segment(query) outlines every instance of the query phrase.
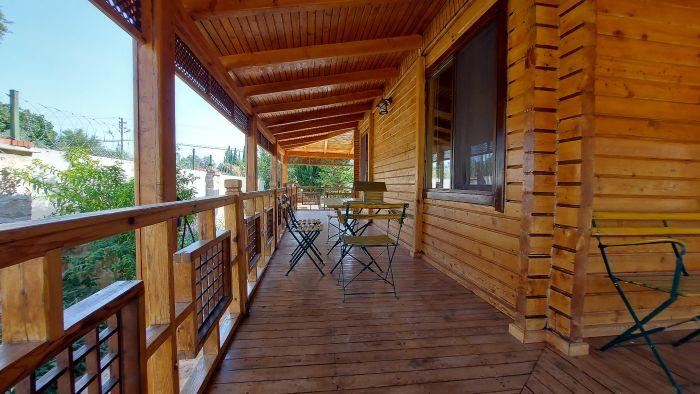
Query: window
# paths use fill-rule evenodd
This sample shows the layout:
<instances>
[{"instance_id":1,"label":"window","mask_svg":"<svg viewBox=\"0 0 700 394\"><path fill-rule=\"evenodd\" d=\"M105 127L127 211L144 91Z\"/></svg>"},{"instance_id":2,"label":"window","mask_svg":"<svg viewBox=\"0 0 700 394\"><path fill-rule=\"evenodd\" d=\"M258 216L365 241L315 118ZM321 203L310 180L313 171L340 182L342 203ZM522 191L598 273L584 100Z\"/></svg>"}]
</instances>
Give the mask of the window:
<instances>
[{"instance_id":1,"label":"window","mask_svg":"<svg viewBox=\"0 0 700 394\"><path fill-rule=\"evenodd\" d=\"M360 181L368 181L368 132L366 132L361 136L360 145Z\"/></svg>"},{"instance_id":2,"label":"window","mask_svg":"<svg viewBox=\"0 0 700 394\"><path fill-rule=\"evenodd\" d=\"M494 206L502 211L504 184L506 74L506 22L504 2L499 2L462 40L461 45L430 74L427 83L427 152L426 184L428 198L454 200Z\"/></svg>"}]
</instances>

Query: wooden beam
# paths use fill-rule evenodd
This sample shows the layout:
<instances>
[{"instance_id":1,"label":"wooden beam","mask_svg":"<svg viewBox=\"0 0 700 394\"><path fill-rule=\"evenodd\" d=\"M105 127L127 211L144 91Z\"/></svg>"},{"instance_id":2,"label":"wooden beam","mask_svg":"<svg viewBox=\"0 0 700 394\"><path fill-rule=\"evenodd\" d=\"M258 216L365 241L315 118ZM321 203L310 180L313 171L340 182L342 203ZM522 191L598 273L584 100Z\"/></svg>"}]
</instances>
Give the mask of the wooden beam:
<instances>
[{"instance_id":1,"label":"wooden beam","mask_svg":"<svg viewBox=\"0 0 700 394\"><path fill-rule=\"evenodd\" d=\"M206 0L184 0L185 4L188 10L190 10L194 19L198 19L217 18L231 16L248 16L268 12L281 12L312 11L320 8L337 7L358 7L366 5L376 5L407 2L411 0L222 0L218 1Z\"/></svg>"},{"instance_id":2,"label":"wooden beam","mask_svg":"<svg viewBox=\"0 0 700 394\"><path fill-rule=\"evenodd\" d=\"M279 112L318 107L336 104L359 101L362 100L366 101L382 96L384 90L378 89L374 89L343 94L307 100L295 101L273 104L255 106L254 109L259 114L266 113Z\"/></svg>"},{"instance_id":3,"label":"wooden beam","mask_svg":"<svg viewBox=\"0 0 700 394\"><path fill-rule=\"evenodd\" d=\"M280 146L284 147L286 149L293 147L297 147L306 145L326 139L332 138L336 136L344 134L352 130L340 130L333 132L329 133L315 136L280 142Z\"/></svg>"},{"instance_id":4,"label":"wooden beam","mask_svg":"<svg viewBox=\"0 0 700 394\"><path fill-rule=\"evenodd\" d=\"M282 143L297 138L306 137L314 135L323 134L335 131L352 129L357 127L358 122L348 122L340 124L323 127L307 130L303 130L291 133L287 133L277 136L279 142Z\"/></svg>"},{"instance_id":5,"label":"wooden beam","mask_svg":"<svg viewBox=\"0 0 700 394\"><path fill-rule=\"evenodd\" d=\"M265 124L269 127L298 123L306 121L322 119L366 112L372 108L372 104L357 104L353 105L317 111L300 113L278 117L268 118L264 120Z\"/></svg>"},{"instance_id":6,"label":"wooden beam","mask_svg":"<svg viewBox=\"0 0 700 394\"><path fill-rule=\"evenodd\" d=\"M246 136L245 156L246 160L246 192L257 191L257 155L258 133L258 118L256 116L251 118L249 133Z\"/></svg>"},{"instance_id":7,"label":"wooden beam","mask_svg":"<svg viewBox=\"0 0 700 394\"><path fill-rule=\"evenodd\" d=\"M297 151L291 150L287 150L287 158L305 158L338 159L353 159L353 153L329 152L325 153L317 152Z\"/></svg>"},{"instance_id":8,"label":"wooden beam","mask_svg":"<svg viewBox=\"0 0 700 394\"><path fill-rule=\"evenodd\" d=\"M269 128L271 133L276 136L279 134L311 129L355 121L356 122L363 120L364 114L360 113L358 114L354 114L307 121L274 127Z\"/></svg>"},{"instance_id":9,"label":"wooden beam","mask_svg":"<svg viewBox=\"0 0 700 394\"><path fill-rule=\"evenodd\" d=\"M222 56L221 61L224 66L232 69L244 67L252 67L317 59L373 55L386 53L401 52L420 48L422 44L422 35L409 35L404 36L376 39L317 45L293 48L281 49Z\"/></svg>"},{"instance_id":10,"label":"wooden beam","mask_svg":"<svg viewBox=\"0 0 700 394\"><path fill-rule=\"evenodd\" d=\"M314 77L262 84L244 86L240 88L242 94L246 96L251 96L268 94L312 88L337 85L366 81L377 80L385 80L398 77L399 73L398 68L382 68L324 76Z\"/></svg>"},{"instance_id":11,"label":"wooden beam","mask_svg":"<svg viewBox=\"0 0 700 394\"><path fill-rule=\"evenodd\" d=\"M416 82L414 86L417 99L417 116L415 140L416 151L415 158L415 176L414 213L415 213L414 222L413 245L410 253L412 257L417 258L423 251L423 218L424 206L423 193L425 178L425 154L426 134L425 125L426 121L425 117L425 113L422 109L426 108L426 92L425 85L426 81L425 66L425 57L421 55L417 59L415 64Z\"/></svg>"},{"instance_id":12,"label":"wooden beam","mask_svg":"<svg viewBox=\"0 0 700 394\"><path fill-rule=\"evenodd\" d=\"M142 5L142 28L146 40L142 43L137 43L135 49L136 108L135 147L135 200L137 205L176 201L176 180L175 111L174 22L175 3L168 0L143 0ZM170 220L139 229L135 232L136 244L136 276L145 283L145 325L171 325L175 319L173 255L177 247L177 225L175 220ZM178 363L174 327L170 327L163 342L147 360L147 392L175 392L178 388L178 369L172 367Z\"/></svg>"}]
</instances>

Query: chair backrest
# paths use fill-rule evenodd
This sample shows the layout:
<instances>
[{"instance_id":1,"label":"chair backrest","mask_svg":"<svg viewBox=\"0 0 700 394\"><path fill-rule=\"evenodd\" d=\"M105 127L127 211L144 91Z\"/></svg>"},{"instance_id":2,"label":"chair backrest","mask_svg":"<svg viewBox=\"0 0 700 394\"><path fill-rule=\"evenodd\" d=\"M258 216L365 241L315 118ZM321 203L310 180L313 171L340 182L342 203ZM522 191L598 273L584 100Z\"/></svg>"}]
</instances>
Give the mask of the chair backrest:
<instances>
[{"instance_id":1,"label":"chair backrest","mask_svg":"<svg viewBox=\"0 0 700 394\"><path fill-rule=\"evenodd\" d=\"M353 185L354 190L361 193L361 199L366 202L379 202L383 201L383 196L387 189L385 182L369 182L355 181Z\"/></svg>"},{"instance_id":2,"label":"chair backrest","mask_svg":"<svg viewBox=\"0 0 700 394\"><path fill-rule=\"evenodd\" d=\"M609 236L669 236L700 235L700 212L686 213L656 213L614 212L598 211L593 214L592 226L591 233L598 238Z\"/></svg>"}]
</instances>

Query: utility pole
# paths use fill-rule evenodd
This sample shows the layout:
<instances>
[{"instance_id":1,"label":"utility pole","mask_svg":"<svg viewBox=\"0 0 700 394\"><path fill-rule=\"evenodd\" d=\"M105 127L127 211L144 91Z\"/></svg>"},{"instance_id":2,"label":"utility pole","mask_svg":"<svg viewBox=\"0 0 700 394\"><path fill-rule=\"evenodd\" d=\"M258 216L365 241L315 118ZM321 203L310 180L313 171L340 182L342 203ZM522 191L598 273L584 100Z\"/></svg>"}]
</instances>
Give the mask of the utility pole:
<instances>
[{"instance_id":1,"label":"utility pole","mask_svg":"<svg viewBox=\"0 0 700 394\"><path fill-rule=\"evenodd\" d=\"M16 139L20 132L19 111L19 91L12 89L10 91L10 133L9 137L12 139Z\"/></svg>"},{"instance_id":2,"label":"utility pole","mask_svg":"<svg viewBox=\"0 0 700 394\"><path fill-rule=\"evenodd\" d=\"M126 123L123 118L124 117L119 117L119 125L118 123L120 134L120 158L124 160L124 134Z\"/></svg>"}]
</instances>

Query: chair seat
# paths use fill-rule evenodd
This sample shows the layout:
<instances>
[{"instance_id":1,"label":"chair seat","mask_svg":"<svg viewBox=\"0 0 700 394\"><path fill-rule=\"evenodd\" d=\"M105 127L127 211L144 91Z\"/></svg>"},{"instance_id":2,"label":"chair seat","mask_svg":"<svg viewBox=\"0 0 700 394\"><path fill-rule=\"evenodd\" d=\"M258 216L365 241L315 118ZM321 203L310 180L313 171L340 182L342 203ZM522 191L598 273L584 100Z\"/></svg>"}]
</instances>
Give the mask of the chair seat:
<instances>
[{"instance_id":1,"label":"chair seat","mask_svg":"<svg viewBox=\"0 0 700 394\"><path fill-rule=\"evenodd\" d=\"M375 235L371 236L342 236L341 239L343 243L347 245L364 246L379 246L394 245L394 241L386 235Z\"/></svg>"},{"instance_id":2,"label":"chair seat","mask_svg":"<svg viewBox=\"0 0 700 394\"><path fill-rule=\"evenodd\" d=\"M320 224L322 223L321 219L301 219L297 221L300 224Z\"/></svg>"},{"instance_id":3,"label":"chair seat","mask_svg":"<svg viewBox=\"0 0 700 394\"><path fill-rule=\"evenodd\" d=\"M291 230L294 232L319 232L323 230L323 225L320 223L298 223L300 224Z\"/></svg>"},{"instance_id":4,"label":"chair seat","mask_svg":"<svg viewBox=\"0 0 700 394\"><path fill-rule=\"evenodd\" d=\"M670 293L672 288L673 276L669 275L622 275L617 277L620 281L659 291ZM686 297L700 297L700 275L693 276L681 276L680 283L678 290L678 295Z\"/></svg>"}]
</instances>

